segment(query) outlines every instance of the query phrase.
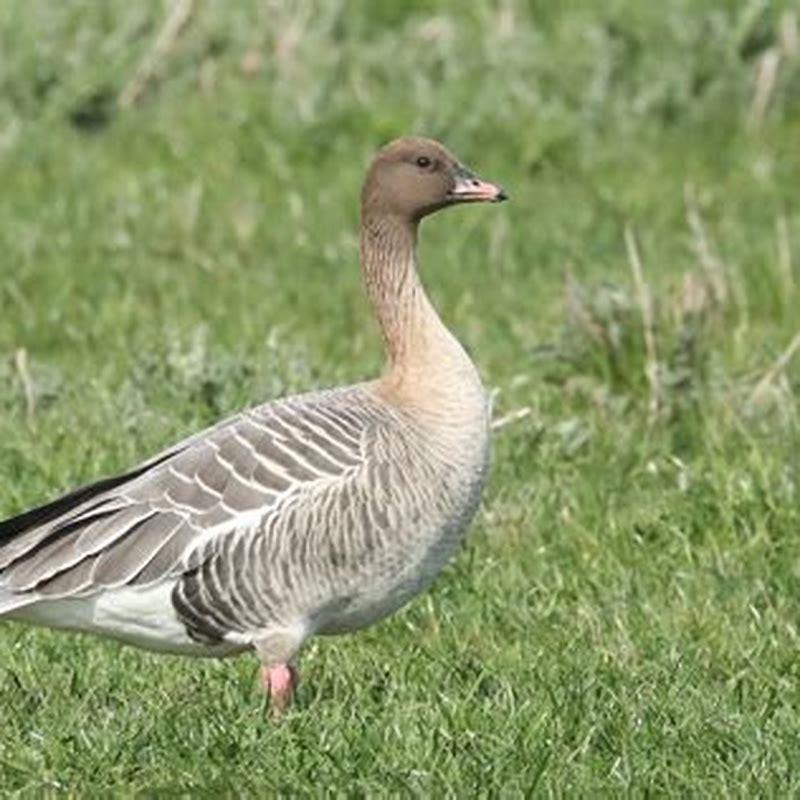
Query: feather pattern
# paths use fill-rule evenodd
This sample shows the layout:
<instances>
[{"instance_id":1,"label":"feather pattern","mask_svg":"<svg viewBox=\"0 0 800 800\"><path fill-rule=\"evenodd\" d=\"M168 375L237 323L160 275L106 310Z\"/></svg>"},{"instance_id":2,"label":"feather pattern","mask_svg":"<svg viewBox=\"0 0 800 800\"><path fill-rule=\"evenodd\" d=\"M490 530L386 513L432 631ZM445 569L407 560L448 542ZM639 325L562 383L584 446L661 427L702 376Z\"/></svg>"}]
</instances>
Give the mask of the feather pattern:
<instances>
[{"instance_id":1,"label":"feather pattern","mask_svg":"<svg viewBox=\"0 0 800 800\"><path fill-rule=\"evenodd\" d=\"M122 587L144 587L170 580L174 610L192 640L213 648L232 638L250 643L266 630L289 627L301 619L306 630L332 633L358 627L392 611L428 580L421 563L432 558L431 578L456 543L441 536L441 528L470 515L482 481L482 468L475 472L475 480L454 497L448 487L462 467L443 446L433 447L423 431L402 413L377 400L368 385L345 389L314 393L257 407L216 426L206 437L195 437L131 473L129 479L84 488L79 505L68 495L60 517L54 503L41 508L47 521L0 541L0 614L5 608L24 619L24 607L45 599L75 599ZM486 446L480 445L475 456L482 459ZM4 523L9 530L16 525L15 518ZM419 527L429 527L429 542Z\"/></svg>"}]
</instances>

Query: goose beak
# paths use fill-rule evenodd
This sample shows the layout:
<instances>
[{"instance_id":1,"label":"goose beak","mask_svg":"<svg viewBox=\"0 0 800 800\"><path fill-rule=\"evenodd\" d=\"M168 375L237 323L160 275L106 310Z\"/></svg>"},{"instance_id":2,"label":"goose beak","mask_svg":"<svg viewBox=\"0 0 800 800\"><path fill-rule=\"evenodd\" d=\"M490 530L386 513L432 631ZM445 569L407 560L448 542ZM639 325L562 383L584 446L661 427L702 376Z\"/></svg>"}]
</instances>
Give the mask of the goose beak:
<instances>
[{"instance_id":1,"label":"goose beak","mask_svg":"<svg viewBox=\"0 0 800 800\"><path fill-rule=\"evenodd\" d=\"M455 184L448 194L452 203L471 202L501 202L507 200L508 196L501 187L480 179L468 169L460 165L455 170Z\"/></svg>"}]
</instances>

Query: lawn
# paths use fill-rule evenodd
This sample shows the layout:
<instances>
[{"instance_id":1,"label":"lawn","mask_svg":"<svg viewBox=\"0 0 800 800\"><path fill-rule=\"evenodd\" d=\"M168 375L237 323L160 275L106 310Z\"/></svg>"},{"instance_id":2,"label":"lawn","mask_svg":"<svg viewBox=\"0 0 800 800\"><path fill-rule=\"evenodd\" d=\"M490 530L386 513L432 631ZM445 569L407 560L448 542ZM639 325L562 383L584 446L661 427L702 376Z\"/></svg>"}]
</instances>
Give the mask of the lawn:
<instances>
[{"instance_id":1,"label":"lawn","mask_svg":"<svg viewBox=\"0 0 800 800\"><path fill-rule=\"evenodd\" d=\"M379 371L381 354L358 278L358 192L365 165L380 143L409 132L434 135L513 197L506 206L454 209L424 225L421 257L431 295L495 392L497 426L489 486L466 547L431 590L385 623L352 636L316 641L303 656L298 704L278 726L265 717L253 658L213 662L154 656L102 640L0 625L0 794L467 796L790 796L800 793L800 339L800 13L794 3L682 0L407 2L196 2L171 41L162 2L6 0L0 8L0 517L134 463L227 413L285 393L357 380Z\"/></svg>"}]
</instances>

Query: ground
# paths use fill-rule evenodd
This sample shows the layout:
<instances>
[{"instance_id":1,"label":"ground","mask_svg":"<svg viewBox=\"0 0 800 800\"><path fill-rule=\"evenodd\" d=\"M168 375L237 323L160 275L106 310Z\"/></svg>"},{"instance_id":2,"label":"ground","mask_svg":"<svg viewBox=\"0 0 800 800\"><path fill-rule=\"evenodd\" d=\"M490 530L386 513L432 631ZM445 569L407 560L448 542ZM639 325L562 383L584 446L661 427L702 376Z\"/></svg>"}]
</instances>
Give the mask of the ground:
<instances>
[{"instance_id":1,"label":"ground","mask_svg":"<svg viewBox=\"0 0 800 800\"><path fill-rule=\"evenodd\" d=\"M296 707L277 727L263 711L252 658L210 662L150 655L103 641L6 625L0 626L0 786L4 795L178 793L508 796L791 795L799 792L800 492L798 418L800 303L800 15L793 3L681 0L666 2L444 2L194 3L181 33L152 54L170 3L8 1L0 5L0 354L0 515L10 515L71 487L119 470L238 408L288 392L357 380L380 369L379 344L358 284L357 199L363 168L378 145L405 132L438 136L483 176L504 184L513 201L503 206L458 208L423 225L423 275L444 317L473 354L495 399L498 420L490 483L467 545L432 590L385 623L357 635L317 642L305 653Z\"/></svg>"}]
</instances>

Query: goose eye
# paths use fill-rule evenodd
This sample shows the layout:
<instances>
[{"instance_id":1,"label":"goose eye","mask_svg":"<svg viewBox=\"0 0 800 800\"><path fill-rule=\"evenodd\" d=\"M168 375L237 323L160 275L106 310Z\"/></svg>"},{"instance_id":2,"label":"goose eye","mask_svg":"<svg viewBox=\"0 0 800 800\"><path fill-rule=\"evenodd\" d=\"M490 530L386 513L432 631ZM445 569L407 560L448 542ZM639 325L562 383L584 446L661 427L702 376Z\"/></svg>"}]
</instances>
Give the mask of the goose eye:
<instances>
[{"instance_id":1,"label":"goose eye","mask_svg":"<svg viewBox=\"0 0 800 800\"><path fill-rule=\"evenodd\" d=\"M421 156L416 159L416 165L421 168L425 169L431 166L431 159L426 156Z\"/></svg>"}]
</instances>

